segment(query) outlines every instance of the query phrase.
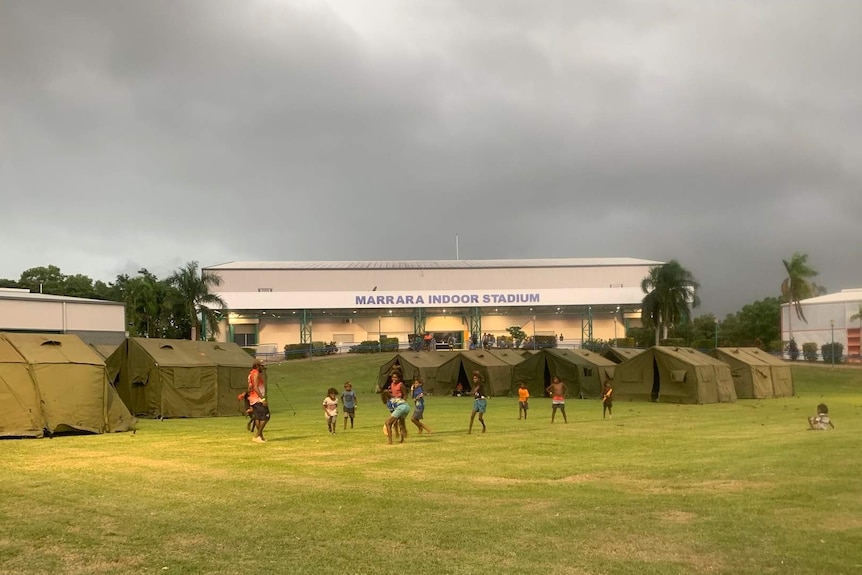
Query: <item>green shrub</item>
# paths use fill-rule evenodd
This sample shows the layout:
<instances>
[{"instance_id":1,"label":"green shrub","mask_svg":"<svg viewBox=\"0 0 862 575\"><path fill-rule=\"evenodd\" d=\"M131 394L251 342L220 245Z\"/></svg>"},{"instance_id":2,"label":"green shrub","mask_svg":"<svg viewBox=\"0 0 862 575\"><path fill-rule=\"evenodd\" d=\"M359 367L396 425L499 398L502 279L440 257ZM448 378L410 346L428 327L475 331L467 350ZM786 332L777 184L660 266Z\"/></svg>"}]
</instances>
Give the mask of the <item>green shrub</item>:
<instances>
[{"instance_id":1,"label":"green shrub","mask_svg":"<svg viewBox=\"0 0 862 575\"><path fill-rule=\"evenodd\" d=\"M841 363L843 358L843 344L836 342L821 346L821 356L824 363Z\"/></svg>"},{"instance_id":2,"label":"green shrub","mask_svg":"<svg viewBox=\"0 0 862 575\"><path fill-rule=\"evenodd\" d=\"M381 351L381 343L377 340L365 340L356 345L351 346L348 351L348 353L377 353Z\"/></svg>"},{"instance_id":3,"label":"green shrub","mask_svg":"<svg viewBox=\"0 0 862 575\"><path fill-rule=\"evenodd\" d=\"M795 342L795 339L791 339L787 344L786 349L789 355L791 361L797 361L799 356L799 348L797 342Z\"/></svg>"},{"instance_id":4,"label":"green shrub","mask_svg":"<svg viewBox=\"0 0 862 575\"><path fill-rule=\"evenodd\" d=\"M601 339L584 340L581 346L583 350L584 349L598 353L610 345L610 342L606 342Z\"/></svg>"},{"instance_id":5,"label":"green shrub","mask_svg":"<svg viewBox=\"0 0 862 575\"><path fill-rule=\"evenodd\" d=\"M625 337L623 338L617 338L613 341L612 345L616 347L631 348L636 347L635 338L633 337Z\"/></svg>"},{"instance_id":6,"label":"green shrub","mask_svg":"<svg viewBox=\"0 0 862 575\"><path fill-rule=\"evenodd\" d=\"M285 354L284 359L287 360L300 359L308 357L309 350L309 346L306 342L302 344L285 344L284 349Z\"/></svg>"},{"instance_id":7,"label":"green shrub","mask_svg":"<svg viewBox=\"0 0 862 575\"><path fill-rule=\"evenodd\" d=\"M714 338L712 339L702 339L693 341L691 347L701 350L712 350L715 346L715 342Z\"/></svg>"},{"instance_id":8,"label":"green shrub","mask_svg":"<svg viewBox=\"0 0 862 575\"><path fill-rule=\"evenodd\" d=\"M785 348L785 342L777 340L775 341L770 341L767 345L767 351L772 354L781 353Z\"/></svg>"},{"instance_id":9,"label":"green shrub","mask_svg":"<svg viewBox=\"0 0 862 575\"><path fill-rule=\"evenodd\" d=\"M816 342L808 342L803 344L802 349L803 357L805 361L812 362L816 362L818 358L818 350Z\"/></svg>"},{"instance_id":10,"label":"green shrub","mask_svg":"<svg viewBox=\"0 0 862 575\"><path fill-rule=\"evenodd\" d=\"M687 342L682 338L668 338L660 341L660 345L664 346L673 347L685 347Z\"/></svg>"},{"instance_id":11,"label":"green shrub","mask_svg":"<svg viewBox=\"0 0 862 575\"><path fill-rule=\"evenodd\" d=\"M385 337L381 339L380 345L381 351L388 352L397 352L399 348L399 339L395 337Z\"/></svg>"}]
</instances>

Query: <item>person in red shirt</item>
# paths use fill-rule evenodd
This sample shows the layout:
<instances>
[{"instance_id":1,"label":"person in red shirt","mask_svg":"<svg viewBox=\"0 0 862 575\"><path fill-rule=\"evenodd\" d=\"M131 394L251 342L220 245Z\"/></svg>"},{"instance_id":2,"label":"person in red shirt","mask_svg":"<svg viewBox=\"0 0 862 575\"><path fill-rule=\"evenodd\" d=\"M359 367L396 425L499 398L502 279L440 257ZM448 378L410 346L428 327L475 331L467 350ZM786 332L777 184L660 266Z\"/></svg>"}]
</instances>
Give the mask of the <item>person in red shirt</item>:
<instances>
[{"instance_id":1,"label":"person in red shirt","mask_svg":"<svg viewBox=\"0 0 862 575\"><path fill-rule=\"evenodd\" d=\"M256 360L253 365L248 377L248 390L247 395L252 411L252 418L254 421L254 434L253 441L257 443L265 443L266 441L263 435L263 431L270 418L270 413L267 402L266 395L266 388L264 372L264 367L261 361Z\"/></svg>"},{"instance_id":2,"label":"person in red shirt","mask_svg":"<svg viewBox=\"0 0 862 575\"><path fill-rule=\"evenodd\" d=\"M389 389L390 393L393 398L398 398L403 399L405 390L403 382L401 380L399 373L396 372L392 374L392 381Z\"/></svg>"}]
</instances>

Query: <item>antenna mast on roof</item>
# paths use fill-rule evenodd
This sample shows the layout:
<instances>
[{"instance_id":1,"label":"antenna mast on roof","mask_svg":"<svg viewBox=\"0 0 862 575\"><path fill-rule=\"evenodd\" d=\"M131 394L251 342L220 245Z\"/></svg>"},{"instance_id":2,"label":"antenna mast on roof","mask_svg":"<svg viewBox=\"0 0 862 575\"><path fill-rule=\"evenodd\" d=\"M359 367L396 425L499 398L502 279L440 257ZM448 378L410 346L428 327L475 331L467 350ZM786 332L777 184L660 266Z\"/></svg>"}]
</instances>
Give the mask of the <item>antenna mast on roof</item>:
<instances>
[{"instance_id":1,"label":"antenna mast on roof","mask_svg":"<svg viewBox=\"0 0 862 575\"><path fill-rule=\"evenodd\" d=\"M455 236L456 252L456 260L459 260L459 238L457 232Z\"/></svg>"}]
</instances>

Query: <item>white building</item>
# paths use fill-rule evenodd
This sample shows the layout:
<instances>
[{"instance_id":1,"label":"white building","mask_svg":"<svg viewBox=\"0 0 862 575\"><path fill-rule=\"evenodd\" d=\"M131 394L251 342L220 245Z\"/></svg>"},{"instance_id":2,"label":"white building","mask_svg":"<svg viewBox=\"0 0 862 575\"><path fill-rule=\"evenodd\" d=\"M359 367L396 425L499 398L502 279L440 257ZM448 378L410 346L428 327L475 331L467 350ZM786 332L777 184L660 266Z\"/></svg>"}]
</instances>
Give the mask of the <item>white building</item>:
<instances>
[{"instance_id":1,"label":"white building","mask_svg":"<svg viewBox=\"0 0 862 575\"><path fill-rule=\"evenodd\" d=\"M844 355L850 358L860 356L860 322L858 318L851 321L851 317L859 313L862 308L862 288L854 288L835 293L807 299L800 302L806 321L797 318L794 306L782 303L781 314L781 341L789 341L793 337L801 350L804 343L811 342L816 343L819 351L821 346L833 342L844 345Z\"/></svg>"},{"instance_id":2,"label":"white building","mask_svg":"<svg viewBox=\"0 0 862 575\"><path fill-rule=\"evenodd\" d=\"M567 345L578 345L585 340L624 337L627 326L640 325L641 282L653 267L664 262L627 258L591 258L585 259L488 260L324 262L232 262L203 268L221 277L222 283L217 292L227 303L220 337L245 345L267 345L279 352L285 344L329 340L343 345L378 339L382 334L406 344L410 334L433 333L437 338L453 337L459 344L468 342L471 334L507 335L506 328L519 325L528 335L562 337Z\"/></svg>"},{"instance_id":3,"label":"white building","mask_svg":"<svg viewBox=\"0 0 862 575\"><path fill-rule=\"evenodd\" d=\"M96 344L120 344L126 336L125 323L125 305L121 302L104 301L100 300L32 293L27 289L7 288L0 288L0 331L75 334L87 343Z\"/></svg>"}]
</instances>

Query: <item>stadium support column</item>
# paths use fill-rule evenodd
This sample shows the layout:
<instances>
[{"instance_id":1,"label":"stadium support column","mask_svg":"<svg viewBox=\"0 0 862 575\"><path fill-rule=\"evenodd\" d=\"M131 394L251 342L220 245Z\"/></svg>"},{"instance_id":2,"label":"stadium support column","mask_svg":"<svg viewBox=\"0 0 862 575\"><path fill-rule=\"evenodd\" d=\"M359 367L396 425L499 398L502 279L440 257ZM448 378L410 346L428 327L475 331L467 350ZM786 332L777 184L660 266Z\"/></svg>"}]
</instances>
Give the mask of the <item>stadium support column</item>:
<instances>
[{"instance_id":1,"label":"stadium support column","mask_svg":"<svg viewBox=\"0 0 862 575\"><path fill-rule=\"evenodd\" d=\"M591 306L588 306L586 319L585 323L582 317L582 332L581 336L582 340L582 348L584 342L592 343L593 339L593 331L592 310Z\"/></svg>"},{"instance_id":2,"label":"stadium support column","mask_svg":"<svg viewBox=\"0 0 862 575\"><path fill-rule=\"evenodd\" d=\"M303 309L300 317L301 321L300 330L300 344L307 344L311 346L312 339L311 316L310 311Z\"/></svg>"},{"instance_id":3,"label":"stadium support column","mask_svg":"<svg viewBox=\"0 0 862 575\"><path fill-rule=\"evenodd\" d=\"M470 333L468 334L469 342L467 348L473 343L473 337L480 338L482 337L481 317L482 318L480 307L472 307L469 319L469 327Z\"/></svg>"},{"instance_id":4,"label":"stadium support column","mask_svg":"<svg viewBox=\"0 0 862 575\"><path fill-rule=\"evenodd\" d=\"M416 307L418 308L414 308L413 321L414 319L414 333L418 336L424 335L426 322L425 320L424 309L420 307Z\"/></svg>"}]
</instances>

